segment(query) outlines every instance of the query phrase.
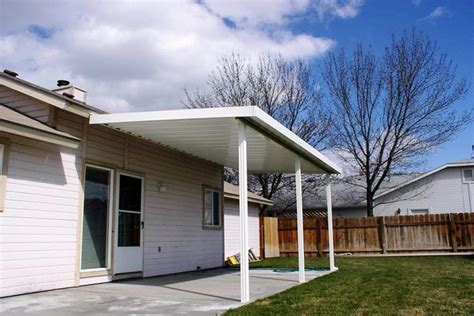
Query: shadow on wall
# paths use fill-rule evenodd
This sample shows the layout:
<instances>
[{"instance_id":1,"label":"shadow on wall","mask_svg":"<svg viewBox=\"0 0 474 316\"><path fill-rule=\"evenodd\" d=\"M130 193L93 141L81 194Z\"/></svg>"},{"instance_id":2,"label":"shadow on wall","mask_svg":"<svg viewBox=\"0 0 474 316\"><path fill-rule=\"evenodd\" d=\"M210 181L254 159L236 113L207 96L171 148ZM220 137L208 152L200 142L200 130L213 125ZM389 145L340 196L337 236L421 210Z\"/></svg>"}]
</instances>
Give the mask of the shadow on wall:
<instances>
[{"instance_id":1,"label":"shadow on wall","mask_svg":"<svg viewBox=\"0 0 474 316\"><path fill-rule=\"evenodd\" d=\"M20 180L26 184L31 181L38 188L46 193L49 188L37 184L49 184L57 186L63 186L70 183L79 183L80 175L80 166L81 160L77 155L77 150L46 143L18 137L9 137L11 142L9 147L8 158L7 179L15 179ZM8 190L8 180L7 181L7 192ZM57 189L53 187L50 189Z\"/></svg>"}]
</instances>

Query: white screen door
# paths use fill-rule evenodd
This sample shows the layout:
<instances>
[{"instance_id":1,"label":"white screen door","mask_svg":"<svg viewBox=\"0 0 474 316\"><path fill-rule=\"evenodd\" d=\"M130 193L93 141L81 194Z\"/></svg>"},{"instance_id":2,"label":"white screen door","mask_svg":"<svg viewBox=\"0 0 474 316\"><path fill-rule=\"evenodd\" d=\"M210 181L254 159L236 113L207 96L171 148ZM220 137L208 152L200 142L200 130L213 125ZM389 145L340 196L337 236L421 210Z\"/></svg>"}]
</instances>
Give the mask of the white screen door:
<instances>
[{"instance_id":1,"label":"white screen door","mask_svg":"<svg viewBox=\"0 0 474 316\"><path fill-rule=\"evenodd\" d=\"M143 271L143 179L144 178L124 173L118 173L117 193L116 232L115 262L114 271L115 274L122 273L139 272Z\"/></svg>"}]
</instances>

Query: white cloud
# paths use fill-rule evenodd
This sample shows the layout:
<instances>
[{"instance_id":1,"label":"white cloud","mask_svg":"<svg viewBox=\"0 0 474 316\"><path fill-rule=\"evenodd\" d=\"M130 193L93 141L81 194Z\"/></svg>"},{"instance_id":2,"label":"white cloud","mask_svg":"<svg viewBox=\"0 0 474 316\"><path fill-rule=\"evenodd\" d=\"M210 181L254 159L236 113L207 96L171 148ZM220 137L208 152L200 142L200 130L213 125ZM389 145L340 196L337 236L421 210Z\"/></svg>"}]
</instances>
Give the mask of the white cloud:
<instances>
[{"instance_id":1,"label":"white cloud","mask_svg":"<svg viewBox=\"0 0 474 316\"><path fill-rule=\"evenodd\" d=\"M240 6L238 1L233 1L226 7L208 0L205 6L193 1L160 2L123 0L119 2L101 1L52 1L2 0L0 18L0 59L3 67L18 71L21 77L46 87L53 88L57 79L66 79L88 90L90 103L113 112L132 110L146 110L182 107L183 88L204 87L209 70L213 68L218 57L234 51L255 56L260 53L280 53L287 58L305 57L312 58L320 56L335 45L335 40L304 34L293 34L285 25L287 16L303 12L309 5L306 0L259 2L246 2L249 6ZM243 23L236 28L226 26L221 17L232 17L236 23ZM260 25L269 23L277 26L270 32ZM349 14L333 11L342 16ZM31 25L37 26L32 33Z\"/></svg>"},{"instance_id":2,"label":"white cloud","mask_svg":"<svg viewBox=\"0 0 474 316\"><path fill-rule=\"evenodd\" d=\"M412 0L413 5L418 6L421 4L422 0Z\"/></svg>"},{"instance_id":3,"label":"white cloud","mask_svg":"<svg viewBox=\"0 0 474 316\"><path fill-rule=\"evenodd\" d=\"M449 14L449 10L444 6L437 6L432 12L426 16L419 19L418 21L433 21L441 17L445 16Z\"/></svg>"},{"instance_id":4,"label":"white cloud","mask_svg":"<svg viewBox=\"0 0 474 316\"><path fill-rule=\"evenodd\" d=\"M363 4L364 4L364 0L318 0L314 6L318 14L320 20L326 20L324 19L335 17L345 19L354 17L358 15Z\"/></svg>"},{"instance_id":5,"label":"white cloud","mask_svg":"<svg viewBox=\"0 0 474 316\"><path fill-rule=\"evenodd\" d=\"M204 0L205 5L210 11L223 18L228 18L232 21L239 27L252 27L264 25L279 25L288 23L292 17L296 17L306 14L316 13L321 21L328 19L339 18L343 19L352 18L358 15L365 0L266 0L253 1L249 0L233 1L211 0Z\"/></svg>"},{"instance_id":6,"label":"white cloud","mask_svg":"<svg viewBox=\"0 0 474 316\"><path fill-rule=\"evenodd\" d=\"M229 18L237 24L237 25L254 26L266 24L282 24L286 22L285 18L291 16L303 13L307 10L310 3L310 0L262 0L256 1L246 0L238 1L204 0L204 2L211 11L221 17Z\"/></svg>"}]
</instances>

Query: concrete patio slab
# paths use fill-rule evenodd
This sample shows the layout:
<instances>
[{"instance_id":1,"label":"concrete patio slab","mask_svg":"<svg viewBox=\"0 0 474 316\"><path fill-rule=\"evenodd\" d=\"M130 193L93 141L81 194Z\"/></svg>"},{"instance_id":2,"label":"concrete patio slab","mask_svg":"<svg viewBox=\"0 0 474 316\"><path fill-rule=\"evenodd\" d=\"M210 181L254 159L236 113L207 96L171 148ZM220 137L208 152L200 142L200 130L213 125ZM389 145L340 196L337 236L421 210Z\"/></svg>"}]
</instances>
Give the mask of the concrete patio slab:
<instances>
[{"instance_id":1,"label":"concrete patio slab","mask_svg":"<svg viewBox=\"0 0 474 316\"><path fill-rule=\"evenodd\" d=\"M238 271L225 269L213 269L165 276L115 282L17 296L0 299L0 314L5 315L31 314L66 315L83 313L92 314L125 314L184 315L188 314L197 315L216 315L228 309L240 306L240 275ZM298 284L298 272L275 272L271 270L250 270L250 284L251 300L262 298L282 291ZM307 271L305 277L309 280L331 273L328 271Z\"/></svg>"}]
</instances>

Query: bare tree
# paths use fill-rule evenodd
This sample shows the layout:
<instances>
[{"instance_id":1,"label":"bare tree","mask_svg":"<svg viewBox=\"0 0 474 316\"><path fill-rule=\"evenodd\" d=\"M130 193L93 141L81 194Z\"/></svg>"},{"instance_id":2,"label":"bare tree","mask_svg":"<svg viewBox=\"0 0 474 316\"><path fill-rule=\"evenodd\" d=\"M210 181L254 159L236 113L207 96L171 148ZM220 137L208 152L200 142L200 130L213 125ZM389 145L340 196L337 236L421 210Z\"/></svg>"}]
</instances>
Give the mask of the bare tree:
<instances>
[{"instance_id":1,"label":"bare tree","mask_svg":"<svg viewBox=\"0 0 474 316\"><path fill-rule=\"evenodd\" d=\"M216 68L209 76L208 81L209 91L203 92L196 90L191 92L185 89L186 99L183 104L189 108L200 108L238 106L258 106L308 143L319 149L323 149L328 136L330 121L329 113L324 110L321 100L321 94L315 79L315 73L309 63L301 59L286 61L280 56L268 55L261 55L255 63L238 54L233 54L220 59ZM270 199L285 185L290 185L295 181L293 176L279 173L275 174L255 174L249 176L249 188L266 198ZM235 182L237 178L235 170L227 170L225 176L228 181Z\"/></svg>"},{"instance_id":2,"label":"bare tree","mask_svg":"<svg viewBox=\"0 0 474 316\"><path fill-rule=\"evenodd\" d=\"M391 172L406 170L418 165L436 147L452 138L472 118L472 112L457 113L455 103L468 92L468 85L465 80L456 78L456 68L445 54L440 53L438 46L421 33L405 31L400 37L394 36L380 59L370 50L365 50L360 44L349 59L342 50L338 54L330 53L325 60L322 72L329 96L332 108L334 127L331 139L334 149L340 153L342 157L349 157L365 180L364 186L367 200L367 215L373 217L374 197L383 182Z\"/></svg>"}]
</instances>

